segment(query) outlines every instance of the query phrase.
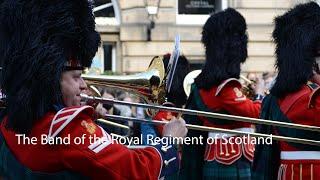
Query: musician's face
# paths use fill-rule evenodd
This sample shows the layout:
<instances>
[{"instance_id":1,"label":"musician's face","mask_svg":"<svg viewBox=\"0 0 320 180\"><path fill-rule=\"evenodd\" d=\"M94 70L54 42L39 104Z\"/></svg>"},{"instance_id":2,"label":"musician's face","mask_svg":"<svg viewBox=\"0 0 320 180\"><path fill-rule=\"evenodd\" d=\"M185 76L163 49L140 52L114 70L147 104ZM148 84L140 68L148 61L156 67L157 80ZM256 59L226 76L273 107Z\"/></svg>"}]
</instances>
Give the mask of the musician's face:
<instances>
[{"instance_id":1,"label":"musician's face","mask_svg":"<svg viewBox=\"0 0 320 180\"><path fill-rule=\"evenodd\" d=\"M80 94L87 89L87 86L81 76L82 71L80 70L73 70L71 71L66 71L62 73L61 82L60 82L62 94L63 101L65 106L69 107L70 106L80 106L81 104L81 99Z\"/></svg>"}]
</instances>

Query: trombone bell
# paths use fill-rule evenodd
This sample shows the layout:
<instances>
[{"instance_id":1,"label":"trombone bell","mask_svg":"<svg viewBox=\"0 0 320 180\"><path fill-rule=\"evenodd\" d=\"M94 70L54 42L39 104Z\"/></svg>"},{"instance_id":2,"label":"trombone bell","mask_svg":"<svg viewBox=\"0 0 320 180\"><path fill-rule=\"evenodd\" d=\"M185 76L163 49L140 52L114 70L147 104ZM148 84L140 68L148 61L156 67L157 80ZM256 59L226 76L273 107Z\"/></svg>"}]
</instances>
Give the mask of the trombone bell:
<instances>
[{"instance_id":1,"label":"trombone bell","mask_svg":"<svg viewBox=\"0 0 320 180\"><path fill-rule=\"evenodd\" d=\"M150 103L160 103L164 102L164 96L165 92L164 84L165 70L162 57L158 56L153 58L146 72L139 73L131 75L82 75L82 77L86 82L90 86L100 86L119 89L136 95L142 98L145 102Z\"/></svg>"}]
</instances>

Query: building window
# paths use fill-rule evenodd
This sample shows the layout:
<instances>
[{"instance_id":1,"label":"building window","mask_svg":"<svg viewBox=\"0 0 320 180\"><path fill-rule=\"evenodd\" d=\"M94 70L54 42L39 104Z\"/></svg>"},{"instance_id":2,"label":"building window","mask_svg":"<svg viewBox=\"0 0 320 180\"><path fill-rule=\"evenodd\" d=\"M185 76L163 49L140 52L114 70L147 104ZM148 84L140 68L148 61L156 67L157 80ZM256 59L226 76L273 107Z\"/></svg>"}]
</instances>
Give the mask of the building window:
<instances>
[{"instance_id":1,"label":"building window","mask_svg":"<svg viewBox=\"0 0 320 180\"><path fill-rule=\"evenodd\" d=\"M120 14L118 6L117 0L95 0L94 2L94 6L95 6L93 10L96 18L96 23L99 25L119 25L120 23Z\"/></svg>"},{"instance_id":2,"label":"building window","mask_svg":"<svg viewBox=\"0 0 320 180\"><path fill-rule=\"evenodd\" d=\"M112 0L95 0L94 3L94 5L96 8L94 13L96 17L115 17L115 15L113 5L111 1ZM99 7L101 8L98 8Z\"/></svg>"},{"instance_id":3,"label":"building window","mask_svg":"<svg viewBox=\"0 0 320 180\"><path fill-rule=\"evenodd\" d=\"M102 74L108 74L112 73L116 71L116 43L114 42L104 42L103 45L98 48L98 51L93 59L90 69L88 69L87 73L89 74L93 74L97 75Z\"/></svg>"},{"instance_id":4,"label":"building window","mask_svg":"<svg viewBox=\"0 0 320 180\"><path fill-rule=\"evenodd\" d=\"M228 4L227 5L228 0L177 0L177 18L176 20L177 24L204 24L208 18L210 14L227 8Z\"/></svg>"},{"instance_id":5,"label":"building window","mask_svg":"<svg viewBox=\"0 0 320 180\"><path fill-rule=\"evenodd\" d=\"M104 67L104 71L112 71L112 72L116 70L115 65L115 58L116 56L115 47L116 49L115 44L111 43L107 43L107 42L103 44Z\"/></svg>"}]
</instances>

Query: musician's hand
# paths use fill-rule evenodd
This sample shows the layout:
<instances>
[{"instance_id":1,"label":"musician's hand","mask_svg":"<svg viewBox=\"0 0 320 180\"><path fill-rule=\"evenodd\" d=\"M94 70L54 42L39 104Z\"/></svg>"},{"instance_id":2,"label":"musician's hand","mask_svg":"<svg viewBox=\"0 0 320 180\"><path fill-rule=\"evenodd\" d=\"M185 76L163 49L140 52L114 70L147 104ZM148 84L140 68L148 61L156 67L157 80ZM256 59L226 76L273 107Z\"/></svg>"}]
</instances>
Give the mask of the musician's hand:
<instances>
[{"instance_id":1,"label":"musician's hand","mask_svg":"<svg viewBox=\"0 0 320 180\"><path fill-rule=\"evenodd\" d=\"M163 136L180 137L184 138L186 135L188 130L187 130L185 121L182 118L178 119L177 120L174 116L171 121L164 126L163 131Z\"/></svg>"},{"instance_id":2,"label":"musician's hand","mask_svg":"<svg viewBox=\"0 0 320 180\"><path fill-rule=\"evenodd\" d=\"M257 78L256 84L254 90L255 94L265 95L264 94L265 88L265 84L263 79L261 78Z\"/></svg>"},{"instance_id":3,"label":"musician's hand","mask_svg":"<svg viewBox=\"0 0 320 180\"><path fill-rule=\"evenodd\" d=\"M105 116L108 112L103 106L101 103L99 103L96 108L95 111L99 119L100 118L104 118Z\"/></svg>"}]
</instances>

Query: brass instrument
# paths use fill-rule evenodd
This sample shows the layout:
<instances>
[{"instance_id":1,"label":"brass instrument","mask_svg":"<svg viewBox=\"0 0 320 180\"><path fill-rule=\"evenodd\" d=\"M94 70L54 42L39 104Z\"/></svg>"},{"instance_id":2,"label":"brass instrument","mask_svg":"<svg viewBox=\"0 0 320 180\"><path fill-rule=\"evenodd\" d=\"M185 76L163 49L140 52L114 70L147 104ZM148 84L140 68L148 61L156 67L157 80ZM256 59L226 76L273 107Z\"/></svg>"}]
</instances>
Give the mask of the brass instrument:
<instances>
[{"instance_id":1,"label":"brass instrument","mask_svg":"<svg viewBox=\"0 0 320 180\"><path fill-rule=\"evenodd\" d=\"M208 117L227 120L236 121L247 122L255 124L260 124L276 126L282 127L299 129L317 132L320 132L320 127L291 123L282 122L262 119L245 117L239 116L216 113L201 111L186 109L154 105L139 103L135 103L116 100L103 98L99 97L94 97L83 94L82 93L81 97L87 99L93 100L101 103L118 104L147 108L174 112L198 116ZM244 132L226 129L194 125L190 124L186 124L186 128L190 129L202 131L212 131L244 135L248 134L252 136L259 137L263 137L265 138L270 136L269 134L253 133ZM320 146L320 141L290 137L271 135L274 140L276 140L306 144ZM106 118L121 121L132 121L142 123L160 124L164 124L168 122L161 121L142 119L137 118L127 117L112 115L105 115Z\"/></svg>"},{"instance_id":2,"label":"brass instrument","mask_svg":"<svg viewBox=\"0 0 320 180\"><path fill-rule=\"evenodd\" d=\"M81 94L80 96L85 99L93 100L97 102L103 103L114 104L118 104L130 106L140 107L149 109L153 109L173 112L191 115L198 116L208 117L213 118L234 121L246 122L254 124L259 124L275 126L283 127L288 128L292 128L311 131L320 132L320 127L314 126L306 125L276 121L262 119L256 118L246 117L233 115L217 113L211 112L201 111L189 109L185 109L173 107L169 107L157 105L148 104L123 101L98 97L89 96L85 94Z\"/></svg>"},{"instance_id":3,"label":"brass instrument","mask_svg":"<svg viewBox=\"0 0 320 180\"><path fill-rule=\"evenodd\" d=\"M130 130L130 127L122 124L117 123L103 119L98 119L95 121L102 123L116 127L128 130Z\"/></svg>"},{"instance_id":4,"label":"brass instrument","mask_svg":"<svg viewBox=\"0 0 320 180\"><path fill-rule=\"evenodd\" d=\"M177 108L155 105L154 103L160 102L161 97L160 95L162 90L164 93L164 85L163 81L165 74L162 59L158 57L152 60L152 62L147 72L126 76L94 76L84 75L83 78L91 85L103 85L103 86L119 88L135 94L143 98L146 103L135 103L103 98L99 97L89 96L85 94L81 94L81 98L101 103L114 104L119 104L123 105L141 107L149 109L169 111L191 115L208 117L220 119L245 122L283 127L307 130L316 132L320 132L320 127L290 123L280 122L276 121L230 115L208 112L186 109ZM195 130L206 131L213 131L237 134L249 134L258 137L268 137L270 135L255 133L249 133L225 129L187 124L187 128ZM320 141L290 137L271 135L275 140L285 141L320 146ZM163 124L166 122L126 117L111 115L106 115L105 118L123 121L133 121L143 123ZM202 71L198 71L192 75L193 80ZM192 83L183 83L191 86ZM190 91L189 89L189 94L186 90L187 95L189 95Z\"/></svg>"},{"instance_id":5,"label":"brass instrument","mask_svg":"<svg viewBox=\"0 0 320 180\"><path fill-rule=\"evenodd\" d=\"M248 84L243 86L242 87L242 91L246 97L250 98L248 99L253 99L254 95L255 97L255 93L253 87L253 86L256 82L250 80L245 77L246 76L240 75L240 78L246 82Z\"/></svg>"},{"instance_id":6,"label":"brass instrument","mask_svg":"<svg viewBox=\"0 0 320 180\"><path fill-rule=\"evenodd\" d=\"M158 56L153 58L151 62L149 67L146 72L139 73L131 75L82 75L82 77L86 82L91 89L93 85L94 86L101 86L123 90L131 93L143 99L144 102L149 103L163 103L165 96L165 89L164 85L165 71L163 62L162 57Z\"/></svg>"},{"instance_id":7,"label":"brass instrument","mask_svg":"<svg viewBox=\"0 0 320 180\"><path fill-rule=\"evenodd\" d=\"M318 146L320 146L320 141L308 139L297 138L293 137L289 137L272 134L268 134L249 132L244 132L236 130L234 130L219 128L204 126L190 124L186 124L187 129L210 132L215 131L213 132L228 133L238 135L248 135L253 137L272 138L272 140L282 141L289 142L304 144ZM151 120L136 118L130 117L126 117L115 115L106 115L105 118L121 121L129 121L141 123L155 124L158 125L164 125L169 122L167 121Z\"/></svg>"},{"instance_id":8,"label":"brass instrument","mask_svg":"<svg viewBox=\"0 0 320 180\"><path fill-rule=\"evenodd\" d=\"M201 70L194 70L187 74L187 75L184 79L183 85L184 89L185 92L187 96L189 96L191 92L191 86L194 82L194 80L201 72ZM254 91L251 85L255 83L253 82L242 75L240 75L240 78L244 80L244 81L248 83L248 85L242 87L242 91L247 97L251 99L255 94L254 95Z\"/></svg>"}]
</instances>

